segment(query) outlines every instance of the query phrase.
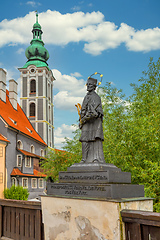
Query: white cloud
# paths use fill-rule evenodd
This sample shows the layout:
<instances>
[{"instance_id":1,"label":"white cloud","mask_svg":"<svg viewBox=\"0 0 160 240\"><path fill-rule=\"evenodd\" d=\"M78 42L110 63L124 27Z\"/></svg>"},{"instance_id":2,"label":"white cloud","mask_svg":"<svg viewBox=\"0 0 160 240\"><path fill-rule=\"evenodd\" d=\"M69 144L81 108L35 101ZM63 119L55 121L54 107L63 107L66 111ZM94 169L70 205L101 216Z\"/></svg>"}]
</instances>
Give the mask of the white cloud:
<instances>
[{"instance_id":1,"label":"white cloud","mask_svg":"<svg viewBox=\"0 0 160 240\"><path fill-rule=\"evenodd\" d=\"M17 84L18 82L17 90L18 96L17 94L17 99L18 103L20 103L20 99L21 85L21 78L15 79L15 72L12 70L8 69L8 70L4 68L4 70L5 70L7 74L6 73L6 78L7 82L6 80L7 86L8 91L9 89L9 80L12 79L16 80Z\"/></svg>"},{"instance_id":2,"label":"white cloud","mask_svg":"<svg viewBox=\"0 0 160 240\"><path fill-rule=\"evenodd\" d=\"M35 13L33 12L28 14L23 18L16 18L12 20L9 20L5 19L1 22L0 23L0 35L2 36L0 39L0 47L1 47L7 44L9 45L18 44L22 44L30 42L32 34L28 34L31 32L31 27L33 24L33 19L35 19Z\"/></svg>"},{"instance_id":3,"label":"white cloud","mask_svg":"<svg viewBox=\"0 0 160 240\"><path fill-rule=\"evenodd\" d=\"M86 13L86 14L82 12L75 12L71 14L68 13L63 15L59 12L53 11L48 10L47 13L42 13L40 17L42 25L44 26L45 37L44 38L46 43L61 45L65 45L71 42L74 42L85 41L86 35L85 37L82 31L82 30L88 26L96 24L102 22L104 17L102 13L98 12ZM53 20L56 19L56 21Z\"/></svg>"},{"instance_id":4,"label":"white cloud","mask_svg":"<svg viewBox=\"0 0 160 240\"><path fill-rule=\"evenodd\" d=\"M17 51L18 54L20 54L24 52L25 50L23 48L19 48Z\"/></svg>"},{"instance_id":5,"label":"white cloud","mask_svg":"<svg viewBox=\"0 0 160 240\"><path fill-rule=\"evenodd\" d=\"M71 8L73 11L78 11L82 8L79 6L75 6Z\"/></svg>"},{"instance_id":6,"label":"white cloud","mask_svg":"<svg viewBox=\"0 0 160 240\"><path fill-rule=\"evenodd\" d=\"M126 44L127 48L132 51L147 51L159 49L160 43L160 30L157 26L157 28L142 30L135 32L134 33L132 38L130 38Z\"/></svg>"},{"instance_id":7,"label":"white cloud","mask_svg":"<svg viewBox=\"0 0 160 240\"><path fill-rule=\"evenodd\" d=\"M71 76L77 77L78 78L83 76L79 73L77 72L76 72L72 73L71 72Z\"/></svg>"},{"instance_id":8,"label":"white cloud","mask_svg":"<svg viewBox=\"0 0 160 240\"><path fill-rule=\"evenodd\" d=\"M109 49L113 49L117 47L122 43L128 42L130 38L134 32L134 29L126 24L122 23L119 29L118 28L114 23L108 22L102 22L104 23L100 23L97 27L91 26L87 27L87 29L83 29L83 31L87 31L88 33L91 37L91 39L88 39L88 43L85 43L84 46L84 51L93 55L98 55L102 53L102 51Z\"/></svg>"},{"instance_id":9,"label":"white cloud","mask_svg":"<svg viewBox=\"0 0 160 240\"><path fill-rule=\"evenodd\" d=\"M72 76L63 74L59 71L55 69L53 71L53 75L55 76L56 80L54 83L54 88L58 89L59 91L54 97L54 103L55 107L63 110L67 110L76 111L76 109L75 104L79 103L81 104L83 99L86 92L86 89L85 82L83 79L79 79L79 81L76 77Z\"/></svg>"},{"instance_id":10,"label":"white cloud","mask_svg":"<svg viewBox=\"0 0 160 240\"><path fill-rule=\"evenodd\" d=\"M80 103L81 105L83 98L84 97L80 97L72 96L72 94L66 91L61 91L55 95L54 99L55 107L61 109L61 110L65 110L76 111L76 109L75 104Z\"/></svg>"},{"instance_id":11,"label":"white cloud","mask_svg":"<svg viewBox=\"0 0 160 240\"><path fill-rule=\"evenodd\" d=\"M80 41L84 43L84 52L94 55L99 55L104 51L108 49L112 49L116 48L122 44L125 44L126 48L131 51L149 51L153 50L160 49L160 28L146 29L147 30L141 29L137 30L130 26L122 22L119 27L115 25L115 23L104 20L104 15L100 12L92 12L90 13L78 12L62 14L60 12L48 10L39 14L39 22L42 26L44 34L43 39L46 44L52 44L57 45L64 46L72 42L80 42ZM3 47L5 45L9 45L28 44L32 38L31 29L35 20L35 12L31 12L23 17L10 20L5 19L0 22L0 47ZM37 2L33 1L28 1L28 4L37 4Z\"/></svg>"},{"instance_id":12,"label":"white cloud","mask_svg":"<svg viewBox=\"0 0 160 240\"><path fill-rule=\"evenodd\" d=\"M63 142L65 142L65 137L70 138L70 140L73 136L72 132L76 130L77 127L76 126L72 126L71 124L71 126L64 124L61 125L61 126L56 129L55 128L54 136L55 148L61 149L63 145Z\"/></svg>"},{"instance_id":13,"label":"white cloud","mask_svg":"<svg viewBox=\"0 0 160 240\"><path fill-rule=\"evenodd\" d=\"M93 5L93 3L89 3L88 6L88 7L92 7Z\"/></svg>"},{"instance_id":14,"label":"white cloud","mask_svg":"<svg viewBox=\"0 0 160 240\"><path fill-rule=\"evenodd\" d=\"M17 79L16 80L18 84L17 89L18 92L16 93L18 93L17 98L18 103L20 104L21 88L21 78L20 77Z\"/></svg>"},{"instance_id":15,"label":"white cloud","mask_svg":"<svg viewBox=\"0 0 160 240\"><path fill-rule=\"evenodd\" d=\"M5 70L7 74L6 75L7 85L10 83L8 82L10 79L14 79L15 72L11 71L13 70L8 70L4 68L4 70Z\"/></svg>"},{"instance_id":16,"label":"white cloud","mask_svg":"<svg viewBox=\"0 0 160 240\"><path fill-rule=\"evenodd\" d=\"M41 5L41 3L33 1L29 1L25 3L28 5L32 5L30 6L35 7Z\"/></svg>"}]
</instances>

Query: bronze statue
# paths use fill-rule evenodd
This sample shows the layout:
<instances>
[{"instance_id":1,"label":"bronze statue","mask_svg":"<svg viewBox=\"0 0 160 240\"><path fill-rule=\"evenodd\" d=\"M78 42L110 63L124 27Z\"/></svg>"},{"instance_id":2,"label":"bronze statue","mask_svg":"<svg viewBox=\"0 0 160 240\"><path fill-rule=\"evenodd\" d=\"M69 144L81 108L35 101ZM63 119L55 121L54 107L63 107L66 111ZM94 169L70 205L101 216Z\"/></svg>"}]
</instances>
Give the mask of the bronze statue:
<instances>
[{"instance_id":1,"label":"bronze statue","mask_svg":"<svg viewBox=\"0 0 160 240\"><path fill-rule=\"evenodd\" d=\"M105 163L105 161L103 151L103 146L102 141L104 140L102 124L103 118L103 112L102 108L101 99L97 93L96 94L95 90L97 86L97 79L89 77L87 83L87 90L88 92L84 98L81 109L80 114L80 121L79 126L81 130L81 136L79 140L82 144L82 159L81 163L90 163L94 162L101 163Z\"/></svg>"}]
</instances>

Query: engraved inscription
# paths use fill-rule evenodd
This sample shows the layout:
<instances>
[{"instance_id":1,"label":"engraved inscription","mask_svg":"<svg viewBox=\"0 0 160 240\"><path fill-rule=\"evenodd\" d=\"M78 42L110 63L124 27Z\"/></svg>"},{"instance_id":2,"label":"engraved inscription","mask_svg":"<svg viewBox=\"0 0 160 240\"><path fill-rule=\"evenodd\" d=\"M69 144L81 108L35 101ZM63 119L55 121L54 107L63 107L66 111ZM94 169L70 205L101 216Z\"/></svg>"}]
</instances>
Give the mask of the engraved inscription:
<instances>
[{"instance_id":1,"label":"engraved inscription","mask_svg":"<svg viewBox=\"0 0 160 240\"><path fill-rule=\"evenodd\" d=\"M64 194L69 195L90 195L91 192L95 191L102 192L106 191L105 187L103 186L91 186L75 185L63 185L57 184L59 185L54 184L52 185L51 186L51 190L64 190Z\"/></svg>"},{"instance_id":2,"label":"engraved inscription","mask_svg":"<svg viewBox=\"0 0 160 240\"><path fill-rule=\"evenodd\" d=\"M86 176L83 175L82 177L82 175L78 176L74 175L73 177L73 175L69 176L71 175L67 175L61 176L60 174L59 179L62 180L108 180L107 176L98 175Z\"/></svg>"}]
</instances>

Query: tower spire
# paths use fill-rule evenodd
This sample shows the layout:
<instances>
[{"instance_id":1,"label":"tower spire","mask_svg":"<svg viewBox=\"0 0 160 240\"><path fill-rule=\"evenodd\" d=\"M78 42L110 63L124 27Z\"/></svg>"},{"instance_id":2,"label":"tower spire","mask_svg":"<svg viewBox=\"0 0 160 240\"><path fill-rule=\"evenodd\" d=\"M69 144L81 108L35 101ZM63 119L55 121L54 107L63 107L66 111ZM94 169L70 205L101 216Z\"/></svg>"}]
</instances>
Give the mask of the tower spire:
<instances>
[{"instance_id":1,"label":"tower spire","mask_svg":"<svg viewBox=\"0 0 160 240\"><path fill-rule=\"evenodd\" d=\"M32 29L33 36L33 40L34 38L41 39L43 38L41 37L43 32L42 33L41 26L38 22L38 13L36 10L36 22L33 26L33 31Z\"/></svg>"},{"instance_id":2,"label":"tower spire","mask_svg":"<svg viewBox=\"0 0 160 240\"><path fill-rule=\"evenodd\" d=\"M43 33L41 29L41 26L38 21L38 13L36 10L36 22L33 26L32 32L33 34L33 38L30 43L31 45L26 49L25 54L28 60L26 64L25 64L23 68L25 68L32 64L38 67L43 67L45 66L50 70L48 67L47 61L49 58L49 54L47 50L44 46L44 42L42 40L42 35Z\"/></svg>"},{"instance_id":3,"label":"tower spire","mask_svg":"<svg viewBox=\"0 0 160 240\"><path fill-rule=\"evenodd\" d=\"M38 23L38 11L36 9L36 23Z\"/></svg>"}]
</instances>

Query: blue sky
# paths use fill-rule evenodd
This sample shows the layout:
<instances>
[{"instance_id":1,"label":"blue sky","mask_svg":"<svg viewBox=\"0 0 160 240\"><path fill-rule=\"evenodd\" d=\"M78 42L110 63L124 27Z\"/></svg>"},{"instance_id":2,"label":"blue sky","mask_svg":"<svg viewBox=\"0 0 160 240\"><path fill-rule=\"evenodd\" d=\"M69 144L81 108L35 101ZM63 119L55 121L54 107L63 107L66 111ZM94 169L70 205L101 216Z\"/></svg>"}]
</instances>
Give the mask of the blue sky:
<instances>
[{"instance_id":1,"label":"blue sky","mask_svg":"<svg viewBox=\"0 0 160 240\"><path fill-rule=\"evenodd\" d=\"M132 89L129 83L138 83L138 79L142 76L142 71L147 69L150 56L156 61L160 55L160 13L159 15L160 4L160 0L104 0L66 1L62 0L56 1L49 0L29 1L12 1L6 0L1 3L0 14L0 67L6 69L8 74L7 79L14 78L19 84L19 93L20 91L20 74L17 68L23 66L27 60L25 56L25 49L29 46L32 35L31 31L35 20L35 10L39 11L39 23L41 24L43 32L43 40L50 55L48 62L49 66L57 80L54 82L54 105L55 147L61 148L64 137L72 137L71 133L74 129L72 124L77 123L78 117L75 106L77 102L81 102L86 92L85 83L88 76L97 71L104 75L102 85L103 87L106 82L111 82L119 89L123 89L123 92L128 96L132 94Z\"/></svg>"}]
</instances>

